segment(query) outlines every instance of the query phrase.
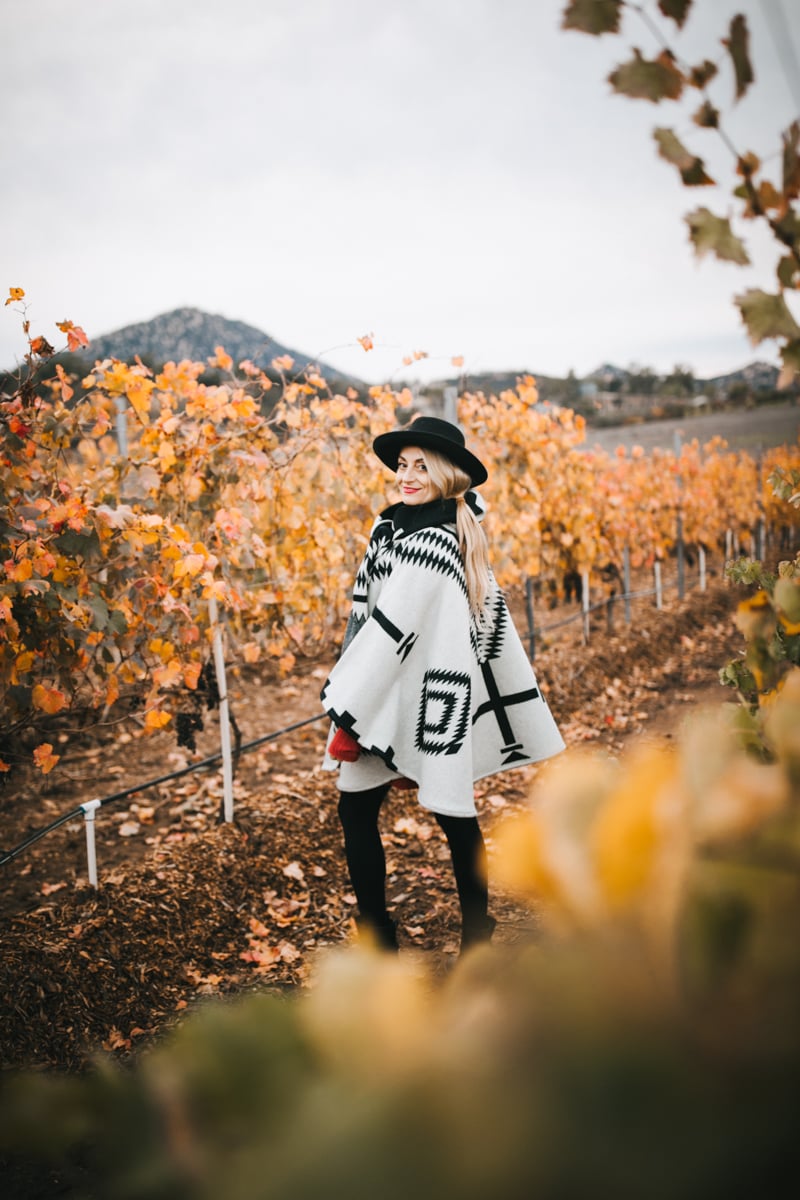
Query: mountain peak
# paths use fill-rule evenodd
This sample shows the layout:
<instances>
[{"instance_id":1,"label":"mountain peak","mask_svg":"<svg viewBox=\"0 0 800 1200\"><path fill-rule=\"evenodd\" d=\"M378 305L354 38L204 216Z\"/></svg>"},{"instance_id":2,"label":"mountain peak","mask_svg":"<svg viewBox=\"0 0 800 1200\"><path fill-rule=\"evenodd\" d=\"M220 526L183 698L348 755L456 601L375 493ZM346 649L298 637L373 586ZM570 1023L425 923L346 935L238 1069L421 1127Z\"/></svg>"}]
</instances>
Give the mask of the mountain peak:
<instances>
[{"instance_id":1,"label":"mountain peak","mask_svg":"<svg viewBox=\"0 0 800 1200\"><path fill-rule=\"evenodd\" d=\"M222 346L236 363L248 359L262 367L268 367L273 358L288 355L294 360L293 372L300 372L313 364L327 381L359 382L326 365L317 362L305 354L278 342L264 331L240 321L230 319L220 314L212 314L191 306L181 306L147 320L122 327L93 339L90 345L90 353L94 360L111 357L130 362L138 355L150 365L161 365L165 362L182 360L203 361L214 354L216 346Z\"/></svg>"}]
</instances>

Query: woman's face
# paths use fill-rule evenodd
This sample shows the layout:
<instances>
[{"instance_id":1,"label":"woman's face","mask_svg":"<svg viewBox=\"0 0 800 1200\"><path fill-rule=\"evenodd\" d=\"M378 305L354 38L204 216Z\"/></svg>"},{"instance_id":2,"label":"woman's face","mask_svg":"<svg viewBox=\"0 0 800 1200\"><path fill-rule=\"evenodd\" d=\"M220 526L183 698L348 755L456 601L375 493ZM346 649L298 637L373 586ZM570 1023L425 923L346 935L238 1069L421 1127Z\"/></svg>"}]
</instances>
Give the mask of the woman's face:
<instances>
[{"instance_id":1,"label":"woman's face","mask_svg":"<svg viewBox=\"0 0 800 1200\"><path fill-rule=\"evenodd\" d=\"M438 498L438 491L429 477L422 450L418 447L410 446L402 449L399 455L396 475L403 503L407 505L421 505Z\"/></svg>"}]
</instances>

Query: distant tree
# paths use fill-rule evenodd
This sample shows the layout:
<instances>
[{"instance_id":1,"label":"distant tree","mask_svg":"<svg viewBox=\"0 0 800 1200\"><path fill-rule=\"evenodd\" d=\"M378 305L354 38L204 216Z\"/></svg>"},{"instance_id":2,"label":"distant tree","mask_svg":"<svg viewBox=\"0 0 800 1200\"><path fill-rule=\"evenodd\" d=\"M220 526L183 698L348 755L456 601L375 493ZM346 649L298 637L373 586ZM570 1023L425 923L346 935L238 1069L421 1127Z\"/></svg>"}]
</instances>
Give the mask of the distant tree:
<instances>
[{"instance_id":1,"label":"distant tree","mask_svg":"<svg viewBox=\"0 0 800 1200\"><path fill-rule=\"evenodd\" d=\"M659 377L650 367L639 367L633 366L628 369L628 389L630 393L647 396L651 396L656 392L659 382Z\"/></svg>"},{"instance_id":2,"label":"distant tree","mask_svg":"<svg viewBox=\"0 0 800 1200\"><path fill-rule=\"evenodd\" d=\"M739 406L745 404L750 397L750 386L743 380L736 380L730 384L727 390L727 398L730 403Z\"/></svg>"},{"instance_id":3,"label":"distant tree","mask_svg":"<svg viewBox=\"0 0 800 1200\"><path fill-rule=\"evenodd\" d=\"M662 390L665 395L677 397L689 397L693 395L695 390L695 382L693 370L689 365L676 364L670 373L663 379Z\"/></svg>"},{"instance_id":4,"label":"distant tree","mask_svg":"<svg viewBox=\"0 0 800 1200\"><path fill-rule=\"evenodd\" d=\"M580 383L575 374L574 370L570 368L566 377L564 395L567 406L574 408L579 404L582 398Z\"/></svg>"},{"instance_id":5,"label":"distant tree","mask_svg":"<svg viewBox=\"0 0 800 1200\"><path fill-rule=\"evenodd\" d=\"M769 178L758 155L735 145L724 127L723 115L712 101L706 87L719 71L717 46L710 47L708 57L694 66L684 61L667 37L681 33L694 0L658 0L657 7L665 20L660 22L649 6L626 0L572 0L564 6L562 28L594 35L619 34L623 10L633 11L657 39L662 50L650 61L635 47L631 58L610 73L608 80L616 93L654 103L677 102L695 92L701 102L695 111L679 114L682 123L690 119L698 129L715 131L732 155L735 173L730 180L740 217L767 225L774 238L780 256L776 266L777 290L771 293L754 287L734 297L753 345L774 338L779 344L783 367L781 386L800 374L800 326L786 303L785 294L800 288L800 118L781 133L780 178ZM751 261L744 243L734 232L728 217L719 217L703 206L685 215L691 242L698 258L710 252L719 259L745 266ZM695 188L714 184L701 159L668 127L657 127L653 132L659 155L677 168L684 186ZM722 42L733 77L735 102L743 97L755 79L749 53L749 32L745 16L735 15ZM674 22L674 30L665 21Z\"/></svg>"}]
</instances>

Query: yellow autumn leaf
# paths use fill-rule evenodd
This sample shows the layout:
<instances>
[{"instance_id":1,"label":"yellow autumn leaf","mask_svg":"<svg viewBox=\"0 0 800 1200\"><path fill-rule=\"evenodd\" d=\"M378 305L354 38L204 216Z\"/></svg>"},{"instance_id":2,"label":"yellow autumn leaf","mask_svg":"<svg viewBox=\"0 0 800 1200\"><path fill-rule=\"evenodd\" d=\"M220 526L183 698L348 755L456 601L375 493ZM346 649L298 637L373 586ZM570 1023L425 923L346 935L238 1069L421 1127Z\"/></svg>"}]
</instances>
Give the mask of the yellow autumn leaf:
<instances>
[{"instance_id":1,"label":"yellow autumn leaf","mask_svg":"<svg viewBox=\"0 0 800 1200\"><path fill-rule=\"evenodd\" d=\"M191 503L197 501L205 489L205 485L201 476L197 474L192 474L184 479L182 490L187 500Z\"/></svg>"},{"instance_id":2,"label":"yellow autumn leaf","mask_svg":"<svg viewBox=\"0 0 800 1200\"><path fill-rule=\"evenodd\" d=\"M12 559L7 560L4 564L5 572L9 580L16 582L23 582L31 578L33 571L33 565L31 559L24 558L18 562Z\"/></svg>"},{"instance_id":3,"label":"yellow autumn leaf","mask_svg":"<svg viewBox=\"0 0 800 1200\"><path fill-rule=\"evenodd\" d=\"M155 731L163 728L171 721L171 715L156 709L152 709L147 714L145 720L145 729L149 731Z\"/></svg>"},{"instance_id":4,"label":"yellow autumn leaf","mask_svg":"<svg viewBox=\"0 0 800 1200\"><path fill-rule=\"evenodd\" d=\"M538 896L552 900L560 898L562 893L557 876L547 863L544 848L544 833L541 823L534 813L525 813L509 819L500 826L495 838L497 857L495 872L498 882L523 895Z\"/></svg>"},{"instance_id":5,"label":"yellow autumn leaf","mask_svg":"<svg viewBox=\"0 0 800 1200\"><path fill-rule=\"evenodd\" d=\"M128 380L125 391L127 398L143 425L148 425L150 417L150 400L154 385L152 380L139 377L135 377Z\"/></svg>"},{"instance_id":6,"label":"yellow autumn leaf","mask_svg":"<svg viewBox=\"0 0 800 1200\"><path fill-rule=\"evenodd\" d=\"M206 556L199 554L189 554L178 560L175 564L173 570L173 575L176 580L182 579L186 576L195 577L206 567Z\"/></svg>"},{"instance_id":7,"label":"yellow autumn leaf","mask_svg":"<svg viewBox=\"0 0 800 1200\"><path fill-rule=\"evenodd\" d=\"M5 302L5 306L23 299L25 295L24 289L17 287L9 287L9 295Z\"/></svg>"},{"instance_id":8,"label":"yellow autumn leaf","mask_svg":"<svg viewBox=\"0 0 800 1200\"><path fill-rule=\"evenodd\" d=\"M175 653L173 643L159 638L154 638L148 644L148 648L151 652L159 657L165 664L173 658Z\"/></svg>"},{"instance_id":9,"label":"yellow autumn leaf","mask_svg":"<svg viewBox=\"0 0 800 1200\"><path fill-rule=\"evenodd\" d=\"M154 686L161 689L165 689L174 685L182 676L182 665L177 657L165 665L156 669L153 675Z\"/></svg>"},{"instance_id":10,"label":"yellow autumn leaf","mask_svg":"<svg viewBox=\"0 0 800 1200\"><path fill-rule=\"evenodd\" d=\"M591 847L595 861L597 878L602 891L612 908L620 907L641 892L651 880L665 829L664 812L667 786L676 778L676 762L674 754L665 747L649 746L632 754L626 762L623 775L599 811L591 832Z\"/></svg>"}]
</instances>

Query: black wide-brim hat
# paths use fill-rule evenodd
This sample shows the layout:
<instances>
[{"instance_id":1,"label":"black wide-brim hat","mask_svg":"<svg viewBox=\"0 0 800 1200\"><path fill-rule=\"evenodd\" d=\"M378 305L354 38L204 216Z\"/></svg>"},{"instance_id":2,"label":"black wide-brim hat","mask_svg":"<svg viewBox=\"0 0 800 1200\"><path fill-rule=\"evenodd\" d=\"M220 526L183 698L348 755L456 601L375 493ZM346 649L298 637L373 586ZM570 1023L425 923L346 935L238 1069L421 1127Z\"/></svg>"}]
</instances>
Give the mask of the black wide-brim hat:
<instances>
[{"instance_id":1,"label":"black wide-brim hat","mask_svg":"<svg viewBox=\"0 0 800 1200\"><path fill-rule=\"evenodd\" d=\"M404 427L380 435L373 441L373 449L381 461L393 471L397 470L399 454L405 446L414 446L438 451L469 475L474 487L487 481L488 473L480 460L467 449L463 433L457 426L443 419L432 417L420 416Z\"/></svg>"}]
</instances>

